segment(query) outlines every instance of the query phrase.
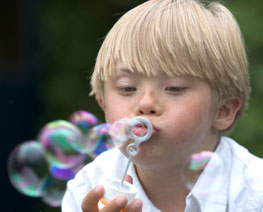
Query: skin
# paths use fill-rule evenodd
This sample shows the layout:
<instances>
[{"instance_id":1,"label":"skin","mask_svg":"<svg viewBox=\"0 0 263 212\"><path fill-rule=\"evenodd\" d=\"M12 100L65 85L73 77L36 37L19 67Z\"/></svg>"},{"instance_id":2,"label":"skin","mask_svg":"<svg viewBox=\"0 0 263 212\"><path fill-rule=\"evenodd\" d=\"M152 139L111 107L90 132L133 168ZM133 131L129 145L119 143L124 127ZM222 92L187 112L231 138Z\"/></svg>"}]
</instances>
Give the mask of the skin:
<instances>
[{"instance_id":1,"label":"skin","mask_svg":"<svg viewBox=\"0 0 263 212\"><path fill-rule=\"evenodd\" d=\"M119 62L116 68L116 75L104 83L104 95L97 95L97 101L105 113L105 119L109 124L126 117L143 116L149 119L153 125L154 129L154 134L150 140L140 145L140 153L133 159L139 179L147 195L156 207L165 212L176 211L184 211L185 207L185 199L189 191L185 187L180 178L180 172L182 165L187 158L192 154L203 150L212 151L216 148L219 137L219 130L225 129L231 125L235 118L235 116L241 105L241 101L237 98L232 98L226 99L216 112L212 105L212 92L209 84L205 81L197 78L181 76L179 77L168 77L160 72L159 76L149 77L136 73L131 73L124 65ZM103 188L96 190L97 187L87 195L83 202L83 212L97 212L98 210L96 205L99 199L103 194ZM122 197L118 197L123 199L122 203L118 198L114 200L101 211L103 212L117 212L128 203ZM126 207L125 212L132 212L141 211L142 207L142 201L136 200ZM126 155L126 145L121 151ZM87 210L87 205L91 205Z\"/></svg>"}]
</instances>

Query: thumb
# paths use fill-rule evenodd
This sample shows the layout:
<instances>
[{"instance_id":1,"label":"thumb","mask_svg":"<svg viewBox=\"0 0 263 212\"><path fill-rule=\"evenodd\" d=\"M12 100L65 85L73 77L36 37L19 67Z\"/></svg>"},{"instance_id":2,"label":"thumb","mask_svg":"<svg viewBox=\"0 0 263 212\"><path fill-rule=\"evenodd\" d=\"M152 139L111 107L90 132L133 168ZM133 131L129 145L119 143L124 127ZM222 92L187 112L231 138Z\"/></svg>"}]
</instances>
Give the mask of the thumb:
<instances>
[{"instance_id":1,"label":"thumb","mask_svg":"<svg viewBox=\"0 0 263 212\"><path fill-rule=\"evenodd\" d=\"M100 199L103 195L104 194L104 190L103 186L99 185L98 185L88 193L82 202L82 208L83 212L98 212L98 206L97 206Z\"/></svg>"}]
</instances>

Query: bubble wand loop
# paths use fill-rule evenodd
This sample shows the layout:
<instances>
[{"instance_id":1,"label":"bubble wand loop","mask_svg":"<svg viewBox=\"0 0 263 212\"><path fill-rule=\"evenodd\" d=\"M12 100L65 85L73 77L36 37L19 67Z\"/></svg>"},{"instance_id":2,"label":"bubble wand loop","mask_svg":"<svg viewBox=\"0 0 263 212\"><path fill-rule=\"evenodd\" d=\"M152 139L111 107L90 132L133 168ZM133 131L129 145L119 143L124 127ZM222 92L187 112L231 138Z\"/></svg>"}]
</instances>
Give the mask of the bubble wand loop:
<instances>
[{"instance_id":1,"label":"bubble wand loop","mask_svg":"<svg viewBox=\"0 0 263 212\"><path fill-rule=\"evenodd\" d=\"M134 143L128 145L126 149L127 152L129 156L129 158L124 172L121 183L121 186L123 186L124 180L128 170L129 166L131 162L132 158L138 154L140 150L139 146L141 143L146 141L149 140L153 133L153 128L151 122L147 119L144 117L138 116L131 119L127 127L128 127L128 133L131 138L134 139ZM147 133L143 136L142 137L138 136L134 133L132 129L137 123L141 123L145 124L147 129Z\"/></svg>"}]
</instances>

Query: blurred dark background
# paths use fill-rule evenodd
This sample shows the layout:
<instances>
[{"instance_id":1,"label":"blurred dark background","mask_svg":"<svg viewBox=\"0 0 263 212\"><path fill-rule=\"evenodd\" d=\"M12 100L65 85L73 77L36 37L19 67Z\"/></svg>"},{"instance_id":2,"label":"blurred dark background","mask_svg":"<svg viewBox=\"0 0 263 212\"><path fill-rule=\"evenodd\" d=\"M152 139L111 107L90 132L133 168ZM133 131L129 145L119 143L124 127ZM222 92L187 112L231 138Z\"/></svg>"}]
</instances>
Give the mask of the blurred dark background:
<instances>
[{"instance_id":1,"label":"blurred dark background","mask_svg":"<svg viewBox=\"0 0 263 212\"><path fill-rule=\"evenodd\" d=\"M103 114L95 102L94 97L88 97L90 91L89 78L94 66L96 55L105 36L112 26L124 12L145 1L142 0L102 0L98 1L78 0L11 0L1 2L0 13L0 24L1 28L0 37L0 92L1 102L0 106L1 120L0 126L2 147L1 166L4 170L1 175L3 202L1 206L11 212L16 211L34 211L51 212L60 211L60 208L52 208L42 203L40 199L25 196L17 192L10 184L7 174L7 159L9 154L15 146L25 141L35 139L41 127L48 122L58 119L67 119L75 111L83 109L95 114L103 122ZM231 136L258 156L263 157L263 129L262 125L263 103L263 16L263 5L262 0L230 0L224 2L237 18L245 39L250 66L252 89L252 93L248 110L246 114L234 131Z\"/></svg>"}]
</instances>

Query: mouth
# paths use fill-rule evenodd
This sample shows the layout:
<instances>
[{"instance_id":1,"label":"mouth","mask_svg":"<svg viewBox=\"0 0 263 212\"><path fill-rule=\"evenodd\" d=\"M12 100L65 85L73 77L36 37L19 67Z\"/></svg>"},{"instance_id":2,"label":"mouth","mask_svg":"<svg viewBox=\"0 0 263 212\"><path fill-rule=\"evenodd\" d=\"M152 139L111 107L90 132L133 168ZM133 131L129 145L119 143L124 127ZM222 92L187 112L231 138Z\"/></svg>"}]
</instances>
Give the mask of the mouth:
<instances>
[{"instance_id":1,"label":"mouth","mask_svg":"<svg viewBox=\"0 0 263 212\"><path fill-rule=\"evenodd\" d=\"M140 124L137 124L132 127L132 131L136 136L141 137L145 136L148 132L148 130L147 126L143 123L138 123ZM159 129L157 128L153 125L153 134L151 135L157 135L159 133Z\"/></svg>"}]
</instances>

